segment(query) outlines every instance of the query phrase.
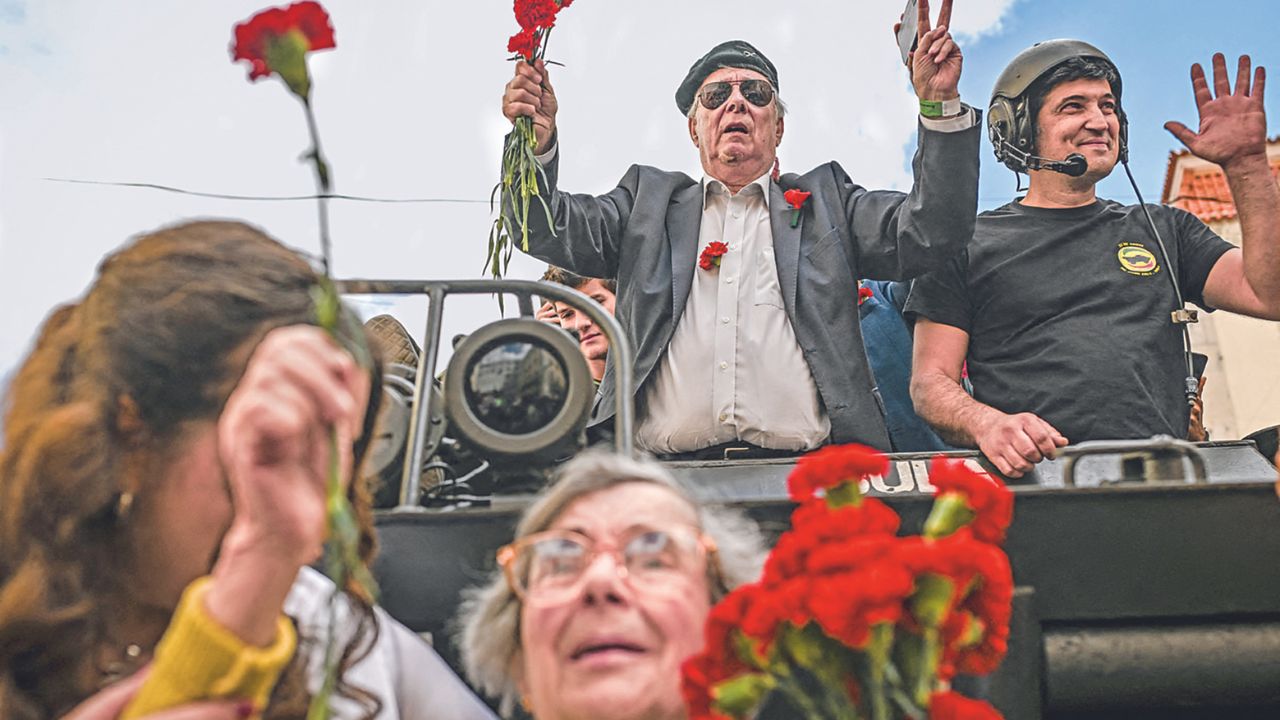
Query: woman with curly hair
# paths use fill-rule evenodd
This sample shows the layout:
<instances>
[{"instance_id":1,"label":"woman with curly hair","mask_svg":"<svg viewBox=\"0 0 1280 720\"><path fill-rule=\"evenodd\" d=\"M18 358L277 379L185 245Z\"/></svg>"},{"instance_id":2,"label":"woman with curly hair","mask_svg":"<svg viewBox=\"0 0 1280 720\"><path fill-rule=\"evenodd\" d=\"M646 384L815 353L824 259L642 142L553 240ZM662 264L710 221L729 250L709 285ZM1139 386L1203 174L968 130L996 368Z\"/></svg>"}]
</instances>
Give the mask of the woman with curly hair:
<instances>
[{"instance_id":1,"label":"woman with curly hair","mask_svg":"<svg viewBox=\"0 0 1280 720\"><path fill-rule=\"evenodd\" d=\"M235 222L192 222L145 235L104 260L86 296L53 312L9 388L0 456L0 717L17 720L114 717L139 683L137 671L151 672L127 715L201 698L228 699L151 717L303 717L322 677L332 583L306 566L319 557L325 533L325 489L329 428L336 428L345 476L353 478L368 441L378 398L368 373L315 322L310 293L318 277L303 258L251 227ZM334 717L490 718L489 713L425 644L354 591L342 596L336 626L342 675L332 705ZM359 555L367 563L375 551L368 488L352 481L348 489L360 526Z\"/></svg>"}]
</instances>

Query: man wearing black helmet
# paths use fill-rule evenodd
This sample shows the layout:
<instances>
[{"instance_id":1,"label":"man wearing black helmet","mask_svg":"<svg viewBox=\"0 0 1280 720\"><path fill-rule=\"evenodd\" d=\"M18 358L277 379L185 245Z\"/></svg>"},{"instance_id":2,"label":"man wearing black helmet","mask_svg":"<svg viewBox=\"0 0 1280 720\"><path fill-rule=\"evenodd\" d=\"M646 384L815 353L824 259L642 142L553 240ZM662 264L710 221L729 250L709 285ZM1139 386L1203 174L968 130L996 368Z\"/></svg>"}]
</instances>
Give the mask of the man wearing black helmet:
<instances>
[{"instance_id":1,"label":"man wearing black helmet","mask_svg":"<svg viewBox=\"0 0 1280 720\"><path fill-rule=\"evenodd\" d=\"M785 128L776 67L759 50L740 40L721 43L693 64L675 95L703 169L702 181L650 167L632 166L615 189L597 198L557 190L556 99L543 65L520 63L503 96L506 117L533 116L554 228L537 212L529 214L530 254L584 276L617 278L616 316L636 347L637 444L645 450L668 457L741 458L795 453L829 442L860 442L887 450L892 447L861 340L857 310L858 278L904 279L938 268L970 240L977 200L978 113L960 103L957 89L962 57L947 30L952 0L943 1L936 28L931 28L927 2L921 0L911 78L922 107L914 186L909 193L865 190L833 162L803 174L770 175ZM613 369L605 371L595 424L608 419L614 407Z\"/></svg>"},{"instance_id":2,"label":"man wearing black helmet","mask_svg":"<svg viewBox=\"0 0 1280 720\"><path fill-rule=\"evenodd\" d=\"M999 161L1031 178L1026 196L979 216L972 244L943 270L917 281L906 310L916 321L912 396L919 413L953 443L979 448L1004 475L1019 476L1063 445L1098 439L1144 438L1156 434L1187 437L1188 399L1196 395L1183 328L1194 316L1182 303L1280 320L1280 198L1265 155L1264 69L1251 76L1249 57L1241 57L1235 87L1231 87L1223 56L1214 55L1212 91L1199 64L1192 67L1192 82L1200 118L1199 133L1173 121L1165 126L1197 156L1223 166L1242 224L1243 251L1224 241L1188 212L1166 206L1127 206L1097 198L1094 186L1127 159L1127 126L1118 71L1105 53L1081 41L1057 40L1038 44L1016 57L997 82L988 113L988 128ZM959 386L965 361L975 394L971 397Z\"/></svg>"}]
</instances>

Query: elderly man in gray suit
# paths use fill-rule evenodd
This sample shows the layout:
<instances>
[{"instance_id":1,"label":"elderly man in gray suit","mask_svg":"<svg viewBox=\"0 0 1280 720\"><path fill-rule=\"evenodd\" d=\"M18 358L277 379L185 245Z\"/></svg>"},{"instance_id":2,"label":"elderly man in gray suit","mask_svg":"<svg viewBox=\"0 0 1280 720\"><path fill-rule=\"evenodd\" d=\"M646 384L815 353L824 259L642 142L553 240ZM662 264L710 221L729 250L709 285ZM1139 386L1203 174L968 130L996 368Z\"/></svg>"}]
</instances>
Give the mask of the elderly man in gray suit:
<instances>
[{"instance_id":1,"label":"elderly man in gray suit","mask_svg":"<svg viewBox=\"0 0 1280 720\"><path fill-rule=\"evenodd\" d=\"M663 458L769 457L805 451L828 442L859 442L887 450L891 448L882 409L863 349L857 310L858 278L905 279L930 271L961 250L971 238L977 202L979 132L977 111L959 103L960 52L948 31L951 0L943 1L936 28L930 28L927 0L920 1L917 48L909 64L921 108L919 148L913 162L914 182L911 192L869 191L854 183L834 161L802 174L770 175L785 128L776 68L759 50L740 40L721 43L694 64L675 95L706 175L700 180L646 166L632 165L615 189L600 196L567 193L557 188L556 98L544 65L520 63L503 96L503 112L510 119L533 116L553 229L541 212L529 213L529 253L584 276L617 278L616 316L636 346L637 445ZM611 364L602 383L594 424L611 419L616 388Z\"/></svg>"}]
</instances>

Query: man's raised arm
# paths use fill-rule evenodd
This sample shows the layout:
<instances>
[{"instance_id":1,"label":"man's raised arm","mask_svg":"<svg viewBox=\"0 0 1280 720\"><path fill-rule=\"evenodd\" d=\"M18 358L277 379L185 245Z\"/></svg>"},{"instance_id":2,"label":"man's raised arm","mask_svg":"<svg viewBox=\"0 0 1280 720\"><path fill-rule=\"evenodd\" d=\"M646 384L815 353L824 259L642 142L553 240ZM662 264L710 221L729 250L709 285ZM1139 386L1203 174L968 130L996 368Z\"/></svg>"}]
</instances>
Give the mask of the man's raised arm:
<instances>
[{"instance_id":1,"label":"man's raised arm","mask_svg":"<svg viewBox=\"0 0 1280 720\"><path fill-rule=\"evenodd\" d=\"M544 63L539 60L532 64L517 61L514 76L505 87L502 99L502 112L513 124L519 116L533 118L536 146L534 151L541 170L538 174L538 197L532 198L527 219L529 238L528 253L546 262L589 277L616 277L621 229L631 210L634 171L628 174L619 187L602 196L572 195L557 188L558 148L556 129L557 99ZM519 227L525 219L515 217L512 207L504 206L499 210L507 215L512 227Z\"/></svg>"},{"instance_id":2,"label":"man's raised arm","mask_svg":"<svg viewBox=\"0 0 1280 720\"><path fill-rule=\"evenodd\" d=\"M1264 105L1265 69L1259 66L1253 74L1248 55L1239 57L1236 82L1232 89L1223 54L1213 55L1214 88L1210 91L1203 68L1198 64L1192 65L1191 78L1200 121L1198 133L1177 122L1166 123L1165 127L1196 156L1221 166L1228 182L1240 221L1243 248L1229 251L1215 264L1205 282L1204 299L1214 307L1256 317L1280 320L1280 194L1266 155L1266 121Z\"/></svg>"}]
</instances>

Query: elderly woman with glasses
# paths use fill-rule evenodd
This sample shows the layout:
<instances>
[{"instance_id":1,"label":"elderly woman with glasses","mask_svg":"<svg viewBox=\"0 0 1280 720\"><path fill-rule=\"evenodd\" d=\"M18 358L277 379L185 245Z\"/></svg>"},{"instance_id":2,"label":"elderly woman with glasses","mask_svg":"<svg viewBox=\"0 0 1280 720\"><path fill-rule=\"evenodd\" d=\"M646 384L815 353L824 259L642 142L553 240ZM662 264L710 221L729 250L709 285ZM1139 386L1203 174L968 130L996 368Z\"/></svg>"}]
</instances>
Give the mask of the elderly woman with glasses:
<instances>
[{"instance_id":1,"label":"elderly woman with glasses","mask_svg":"<svg viewBox=\"0 0 1280 720\"><path fill-rule=\"evenodd\" d=\"M680 693L680 664L702 647L704 623L712 604L732 588L757 578L764 555L764 541L754 524L735 513L698 504L659 464L590 452L568 463L555 483L530 506L518 524L515 541L498 551L501 572L472 593L462 612L462 653L466 671L474 686L501 699L503 715L510 716L517 698L537 720L638 718L677 719L687 717Z\"/></svg>"}]
</instances>

